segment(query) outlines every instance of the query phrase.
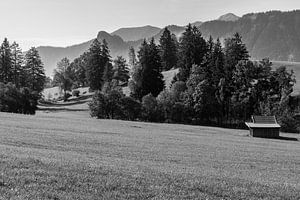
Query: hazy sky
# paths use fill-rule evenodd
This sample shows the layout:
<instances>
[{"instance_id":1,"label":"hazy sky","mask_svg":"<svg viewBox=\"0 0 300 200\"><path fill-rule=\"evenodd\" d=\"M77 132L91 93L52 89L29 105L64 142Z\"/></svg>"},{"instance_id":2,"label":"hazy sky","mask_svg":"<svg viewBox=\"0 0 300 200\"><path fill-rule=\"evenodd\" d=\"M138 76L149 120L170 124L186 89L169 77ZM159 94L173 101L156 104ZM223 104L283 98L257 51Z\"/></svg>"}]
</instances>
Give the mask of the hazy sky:
<instances>
[{"instance_id":1,"label":"hazy sky","mask_svg":"<svg viewBox=\"0 0 300 200\"><path fill-rule=\"evenodd\" d=\"M0 40L2 41L4 37L8 37L9 41L16 40L25 51L31 46L47 45L56 46L65 46L86 41L95 37L98 31L103 30L111 32L121 27L127 27L147 25L162 27L170 24L185 25L190 22L212 20L217 18L221 15L231 12L239 16L251 12L256 12L274 10L291 10L300 9L300 0L105 0L4 0L0 0Z\"/></svg>"}]
</instances>

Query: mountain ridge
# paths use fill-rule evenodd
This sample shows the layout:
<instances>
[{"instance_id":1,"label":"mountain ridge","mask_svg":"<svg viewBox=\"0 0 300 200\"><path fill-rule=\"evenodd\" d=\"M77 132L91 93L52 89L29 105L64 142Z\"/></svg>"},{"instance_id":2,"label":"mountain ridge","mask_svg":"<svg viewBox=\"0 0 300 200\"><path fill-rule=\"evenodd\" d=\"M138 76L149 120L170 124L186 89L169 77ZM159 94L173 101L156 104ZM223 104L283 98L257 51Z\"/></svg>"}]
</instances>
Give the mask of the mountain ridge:
<instances>
[{"instance_id":1,"label":"mountain ridge","mask_svg":"<svg viewBox=\"0 0 300 200\"><path fill-rule=\"evenodd\" d=\"M283 61L300 61L300 10L283 12L279 11L272 11L257 13L252 13L246 14L236 20L220 20L218 19L201 23L199 28L203 36L207 39L211 34L214 39L219 38L223 41L226 37L231 37L234 33L239 32L253 59L257 60L268 57L272 60ZM71 61L88 49L93 39L86 42L72 46L66 47L44 47L46 46L37 47L40 53L46 69L47 75L51 75L58 61L64 57L68 57ZM112 58L120 55L126 58L128 57L128 49L132 46L137 50L138 47L142 42L144 38L149 38L154 37L156 42L158 41L164 29L160 29L157 33L154 31L150 37L145 37L149 35L141 35L134 41L127 41L119 35L110 34L104 31L99 31L96 38L101 42L104 38L108 43ZM169 30L179 38L184 31L186 27L175 25L168 25ZM128 29L130 34L133 29ZM143 29L148 26L144 26L140 29ZM132 27L136 29L137 27Z\"/></svg>"}]
</instances>

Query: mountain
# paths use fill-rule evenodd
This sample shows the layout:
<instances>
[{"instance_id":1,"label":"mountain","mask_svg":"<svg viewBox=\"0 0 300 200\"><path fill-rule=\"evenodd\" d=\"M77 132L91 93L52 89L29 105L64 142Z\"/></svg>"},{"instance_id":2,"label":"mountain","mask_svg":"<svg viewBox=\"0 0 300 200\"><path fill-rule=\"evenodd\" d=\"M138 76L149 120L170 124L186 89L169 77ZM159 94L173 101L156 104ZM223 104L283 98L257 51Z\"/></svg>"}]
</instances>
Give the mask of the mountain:
<instances>
[{"instance_id":1,"label":"mountain","mask_svg":"<svg viewBox=\"0 0 300 200\"><path fill-rule=\"evenodd\" d=\"M219 38L223 40L237 32L241 34L243 42L245 43L252 58L253 59L260 59L268 57L272 60L281 61L300 61L300 10L295 11L285 12L277 11L273 11L262 13L256 13L246 14L236 21L224 21L216 20L203 23L200 27L202 33L207 39L210 35L214 38Z\"/></svg>"},{"instance_id":2,"label":"mountain","mask_svg":"<svg viewBox=\"0 0 300 200\"><path fill-rule=\"evenodd\" d=\"M235 21L239 20L240 17L239 17L232 13L228 13L228 14L223 15L218 18L217 20L222 21Z\"/></svg>"},{"instance_id":3,"label":"mountain","mask_svg":"<svg viewBox=\"0 0 300 200\"><path fill-rule=\"evenodd\" d=\"M204 23L200 21L196 21L196 22L190 24L193 26L199 27L200 26Z\"/></svg>"},{"instance_id":4,"label":"mountain","mask_svg":"<svg viewBox=\"0 0 300 200\"><path fill-rule=\"evenodd\" d=\"M247 14L237 19L235 15L229 14L222 16L217 20L199 23L199 28L206 39L211 35L214 38L220 38L223 43L224 39L230 37L237 32L241 34L243 42L245 43L252 58L258 60L267 57L275 61L289 61L300 62L300 10L287 12L275 11L256 13ZM155 28L148 26L143 27L120 29L111 34L100 30L96 38L101 42L104 38L108 43L112 58L120 55L127 59L129 46L133 46L137 50L143 39L153 37L158 41L164 29ZM47 75L52 75L53 70L56 66L56 63L64 57L67 57L72 60L80 55L89 48L92 40L80 44L64 48L58 47L38 47L41 56L45 66ZM171 25L167 28L179 38L186 28L184 26ZM135 41L126 41L133 38L125 37L130 34L134 35ZM147 32L142 34L143 30L150 29L149 34ZM135 30L138 34L134 34Z\"/></svg>"},{"instance_id":5,"label":"mountain","mask_svg":"<svg viewBox=\"0 0 300 200\"><path fill-rule=\"evenodd\" d=\"M125 41L134 41L146 38L152 37L152 36L157 34L161 29L157 27L151 26L148 25L148 26L139 27L123 28L117 30L111 33L111 35L115 35L119 36Z\"/></svg>"},{"instance_id":6,"label":"mountain","mask_svg":"<svg viewBox=\"0 0 300 200\"><path fill-rule=\"evenodd\" d=\"M87 50L92 42L92 40L80 44L67 47L59 47L43 46L37 47L37 51L38 50L45 67L45 72L47 76L53 76L53 71L56 67L57 63L63 58L66 57L70 59L71 61L78 57L80 55L86 50Z\"/></svg>"}]
</instances>

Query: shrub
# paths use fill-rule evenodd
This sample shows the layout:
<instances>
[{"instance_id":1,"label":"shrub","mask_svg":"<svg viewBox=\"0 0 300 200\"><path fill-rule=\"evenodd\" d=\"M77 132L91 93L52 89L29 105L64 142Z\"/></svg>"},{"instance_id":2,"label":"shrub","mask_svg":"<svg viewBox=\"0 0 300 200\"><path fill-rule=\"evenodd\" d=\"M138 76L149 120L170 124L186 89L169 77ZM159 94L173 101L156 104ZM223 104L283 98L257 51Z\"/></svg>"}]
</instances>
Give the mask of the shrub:
<instances>
[{"instance_id":1,"label":"shrub","mask_svg":"<svg viewBox=\"0 0 300 200\"><path fill-rule=\"evenodd\" d=\"M285 112L280 116L278 116L278 121L281 126L281 131L285 132L298 133L299 133L299 121L294 118L292 113L290 112Z\"/></svg>"},{"instance_id":2,"label":"shrub","mask_svg":"<svg viewBox=\"0 0 300 200\"><path fill-rule=\"evenodd\" d=\"M79 97L80 95L80 91L78 90L73 90L72 92L72 96Z\"/></svg>"},{"instance_id":3,"label":"shrub","mask_svg":"<svg viewBox=\"0 0 300 200\"><path fill-rule=\"evenodd\" d=\"M171 87L170 91L174 98L174 99L178 101L180 98L183 92L187 89L186 84L185 82L181 81L177 81L173 83Z\"/></svg>"},{"instance_id":4,"label":"shrub","mask_svg":"<svg viewBox=\"0 0 300 200\"><path fill-rule=\"evenodd\" d=\"M159 107L158 103L155 97L150 93L142 98L142 119L146 121L155 122L160 122L164 121L164 118L163 113Z\"/></svg>"},{"instance_id":5,"label":"shrub","mask_svg":"<svg viewBox=\"0 0 300 200\"><path fill-rule=\"evenodd\" d=\"M119 91L117 91L113 90L108 93L103 93L99 91L95 93L91 102L89 105L90 111L91 116L94 117L105 119L121 119L122 117L122 112L120 102L121 104L121 100L124 95Z\"/></svg>"},{"instance_id":6,"label":"shrub","mask_svg":"<svg viewBox=\"0 0 300 200\"><path fill-rule=\"evenodd\" d=\"M37 108L37 102L39 98L40 97L38 93L34 92L27 88L23 88L19 89L15 87L16 86L10 83L6 84L0 83L0 111L3 112L9 112L27 114L35 114L35 112Z\"/></svg>"},{"instance_id":7,"label":"shrub","mask_svg":"<svg viewBox=\"0 0 300 200\"><path fill-rule=\"evenodd\" d=\"M140 102L136 101L135 99L131 97L126 97L126 96L121 99L120 105L122 112L122 119L129 120L136 120L140 117L141 111L142 110Z\"/></svg>"}]
</instances>

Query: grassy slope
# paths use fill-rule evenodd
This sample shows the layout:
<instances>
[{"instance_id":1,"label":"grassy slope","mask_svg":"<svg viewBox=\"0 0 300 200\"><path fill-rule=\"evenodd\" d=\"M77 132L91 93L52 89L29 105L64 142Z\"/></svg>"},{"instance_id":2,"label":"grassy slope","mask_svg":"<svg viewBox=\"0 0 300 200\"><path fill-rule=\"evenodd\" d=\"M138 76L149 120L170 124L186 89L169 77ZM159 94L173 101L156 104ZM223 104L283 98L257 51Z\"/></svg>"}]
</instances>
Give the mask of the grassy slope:
<instances>
[{"instance_id":1,"label":"grassy slope","mask_svg":"<svg viewBox=\"0 0 300 200\"><path fill-rule=\"evenodd\" d=\"M86 111L77 112L63 110L52 112L41 111L35 116L29 116L0 113L0 199L145 199L149 198L160 199L300 199L299 169L300 163L300 146L298 141L263 139L247 137L248 131L192 126L164 124L154 124L146 123L90 119ZM297 135L284 134L289 137L300 137ZM70 109L75 105L69 105Z\"/></svg>"}]
</instances>

